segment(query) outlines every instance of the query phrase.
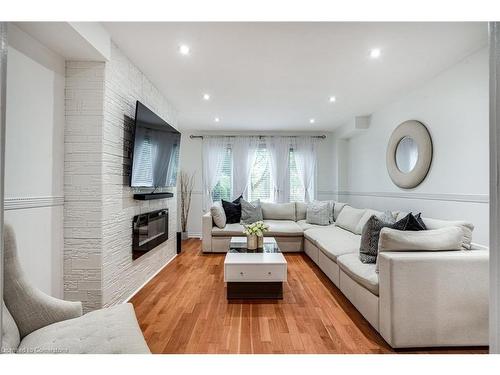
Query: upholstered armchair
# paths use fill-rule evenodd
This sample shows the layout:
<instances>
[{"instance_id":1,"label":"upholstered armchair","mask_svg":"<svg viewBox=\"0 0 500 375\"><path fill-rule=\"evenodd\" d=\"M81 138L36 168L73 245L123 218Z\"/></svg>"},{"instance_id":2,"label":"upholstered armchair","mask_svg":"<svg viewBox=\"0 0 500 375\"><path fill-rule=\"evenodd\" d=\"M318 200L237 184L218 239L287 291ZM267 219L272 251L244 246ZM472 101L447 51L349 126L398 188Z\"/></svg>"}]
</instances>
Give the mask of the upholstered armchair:
<instances>
[{"instance_id":1,"label":"upholstered armchair","mask_svg":"<svg viewBox=\"0 0 500 375\"><path fill-rule=\"evenodd\" d=\"M134 310L131 304L123 304L108 308L95 311L82 315L82 303L66 301L49 296L31 285L22 271L18 257L15 235L12 228L6 224L4 230L4 299L2 303L2 352L7 353L140 353L150 353L137 321Z\"/></svg>"}]
</instances>

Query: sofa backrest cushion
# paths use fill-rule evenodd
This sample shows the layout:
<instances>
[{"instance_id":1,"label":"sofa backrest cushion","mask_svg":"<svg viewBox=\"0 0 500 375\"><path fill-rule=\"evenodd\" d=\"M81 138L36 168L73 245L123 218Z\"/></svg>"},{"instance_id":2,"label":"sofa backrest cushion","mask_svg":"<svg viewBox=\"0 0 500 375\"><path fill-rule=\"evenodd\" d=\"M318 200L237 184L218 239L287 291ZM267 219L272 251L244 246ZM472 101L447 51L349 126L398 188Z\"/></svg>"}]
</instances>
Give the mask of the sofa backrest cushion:
<instances>
[{"instance_id":1,"label":"sofa backrest cushion","mask_svg":"<svg viewBox=\"0 0 500 375\"><path fill-rule=\"evenodd\" d=\"M307 208L307 204L303 202L295 202L296 212L296 221L303 220L307 219L306 218Z\"/></svg>"},{"instance_id":2,"label":"sofa backrest cushion","mask_svg":"<svg viewBox=\"0 0 500 375\"><path fill-rule=\"evenodd\" d=\"M403 231L390 228L382 228L379 237L379 252L388 251L439 251L462 250L462 240L463 236L462 231L459 227L450 226L432 230L418 231Z\"/></svg>"},{"instance_id":3,"label":"sofa backrest cushion","mask_svg":"<svg viewBox=\"0 0 500 375\"><path fill-rule=\"evenodd\" d=\"M333 218L335 222L336 221L339 215L343 208L347 205L346 203L338 202L334 202L333 214Z\"/></svg>"},{"instance_id":4,"label":"sofa backrest cushion","mask_svg":"<svg viewBox=\"0 0 500 375\"><path fill-rule=\"evenodd\" d=\"M289 203L275 203L261 202L262 211L264 220L291 220L296 221L295 206L295 202Z\"/></svg>"},{"instance_id":5,"label":"sofa backrest cushion","mask_svg":"<svg viewBox=\"0 0 500 375\"><path fill-rule=\"evenodd\" d=\"M1 349L0 353L12 353L16 351L20 343L20 333L18 327L9 311L6 306L2 300L2 335Z\"/></svg>"},{"instance_id":6,"label":"sofa backrest cushion","mask_svg":"<svg viewBox=\"0 0 500 375\"><path fill-rule=\"evenodd\" d=\"M225 212L222 206L221 202L215 202L213 206L210 209L210 213L212 217L213 221L214 224L219 228L224 228L226 224L226 217Z\"/></svg>"},{"instance_id":7,"label":"sofa backrest cushion","mask_svg":"<svg viewBox=\"0 0 500 375\"><path fill-rule=\"evenodd\" d=\"M342 228L351 232L355 234L361 234L361 232L358 233L358 225L361 219L367 210L363 209L357 209L347 205L345 205L342 209L336 221L336 226Z\"/></svg>"},{"instance_id":8,"label":"sofa backrest cushion","mask_svg":"<svg viewBox=\"0 0 500 375\"><path fill-rule=\"evenodd\" d=\"M366 209L357 226L356 229L355 233L358 234L362 234L363 227L365 226L369 219L373 216L381 217L381 216L385 214L383 212L370 209Z\"/></svg>"},{"instance_id":9,"label":"sofa backrest cushion","mask_svg":"<svg viewBox=\"0 0 500 375\"><path fill-rule=\"evenodd\" d=\"M474 229L474 225L472 223L464 221L453 221L443 220L428 218L422 218L422 219L428 230L438 229L442 228L451 227L459 227L462 231L463 236L462 239L462 248L467 250L471 250L472 234Z\"/></svg>"}]
</instances>

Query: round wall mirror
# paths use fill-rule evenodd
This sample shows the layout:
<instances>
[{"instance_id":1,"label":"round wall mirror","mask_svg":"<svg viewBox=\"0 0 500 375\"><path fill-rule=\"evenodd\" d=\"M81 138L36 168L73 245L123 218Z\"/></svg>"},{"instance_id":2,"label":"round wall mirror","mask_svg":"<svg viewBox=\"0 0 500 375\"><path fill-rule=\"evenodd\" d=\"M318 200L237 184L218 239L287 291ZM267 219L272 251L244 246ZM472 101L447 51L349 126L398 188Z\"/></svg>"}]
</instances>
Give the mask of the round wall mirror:
<instances>
[{"instance_id":1,"label":"round wall mirror","mask_svg":"<svg viewBox=\"0 0 500 375\"><path fill-rule=\"evenodd\" d=\"M433 150L431 137L425 125L418 121L411 120L402 123L394 130L389 140L386 157L386 163L388 172L391 179L399 188L409 189L418 186L425 178L430 168L432 160Z\"/></svg>"},{"instance_id":2,"label":"round wall mirror","mask_svg":"<svg viewBox=\"0 0 500 375\"><path fill-rule=\"evenodd\" d=\"M412 171L415 167L417 163L418 157L418 146L415 140L408 136L404 136L399 142L396 149L396 163L399 170L404 173L408 173Z\"/></svg>"}]
</instances>

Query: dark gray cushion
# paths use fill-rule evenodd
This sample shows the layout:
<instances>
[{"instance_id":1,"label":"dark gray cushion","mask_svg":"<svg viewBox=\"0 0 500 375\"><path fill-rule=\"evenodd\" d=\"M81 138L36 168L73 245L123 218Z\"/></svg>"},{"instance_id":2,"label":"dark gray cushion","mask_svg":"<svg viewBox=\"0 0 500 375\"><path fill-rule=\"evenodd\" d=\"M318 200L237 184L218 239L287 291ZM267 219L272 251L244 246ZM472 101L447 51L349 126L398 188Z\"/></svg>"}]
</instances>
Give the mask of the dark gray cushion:
<instances>
[{"instance_id":1,"label":"dark gray cushion","mask_svg":"<svg viewBox=\"0 0 500 375\"><path fill-rule=\"evenodd\" d=\"M260 199L252 202L248 202L243 199L240 200L241 208L241 217L240 224L250 224L254 223L258 221L262 221L263 219L262 209L260 203Z\"/></svg>"},{"instance_id":2,"label":"dark gray cushion","mask_svg":"<svg viewBox=\"0 0 500 375\"><path fill-rule=\"evenodd\" d=\"M371 216L364 226L362 230L360 246L360 252L359 256L362 263L376 263L378 252L378 244L381 228L387 227L400 230L404 230L406 222L404 219L396 222L391 212L387 211L377 217L376 215Z\"/></svg>"},{"instance_id":3,"label":"dark gray cushion","mask_svg":"<svg viewBox=\"0 0 500 375\"><path fill-rule=\"evenodd\" d=\"M232 202L226 201L222 199L221 202L225 213L226 219L226 223L228 224L239 223L241 219L241 205L240 201L242 200L242 196L240 196Z\"/></svg>"}]
</instances>

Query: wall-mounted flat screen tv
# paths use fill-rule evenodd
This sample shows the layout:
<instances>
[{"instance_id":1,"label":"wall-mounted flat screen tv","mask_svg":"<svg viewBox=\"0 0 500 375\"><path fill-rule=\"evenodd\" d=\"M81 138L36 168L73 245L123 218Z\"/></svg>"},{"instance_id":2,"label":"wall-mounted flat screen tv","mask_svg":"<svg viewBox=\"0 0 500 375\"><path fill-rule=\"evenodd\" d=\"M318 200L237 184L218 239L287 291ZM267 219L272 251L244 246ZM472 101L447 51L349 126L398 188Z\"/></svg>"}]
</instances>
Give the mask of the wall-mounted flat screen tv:
<instances>
[{"instance_id":1,"label":"wall-mounted flat screen tv","mask_svg":"<svg viewBox=\"0 0 500 375\"><path fill-rule=\"evenodd\" d=\"M171 187L176 186L181 134L143 104L137 101L136 105L135 126L135 131L132 162L131 187L144 188L152 188Z\"/></svg>"}]
</instances>

